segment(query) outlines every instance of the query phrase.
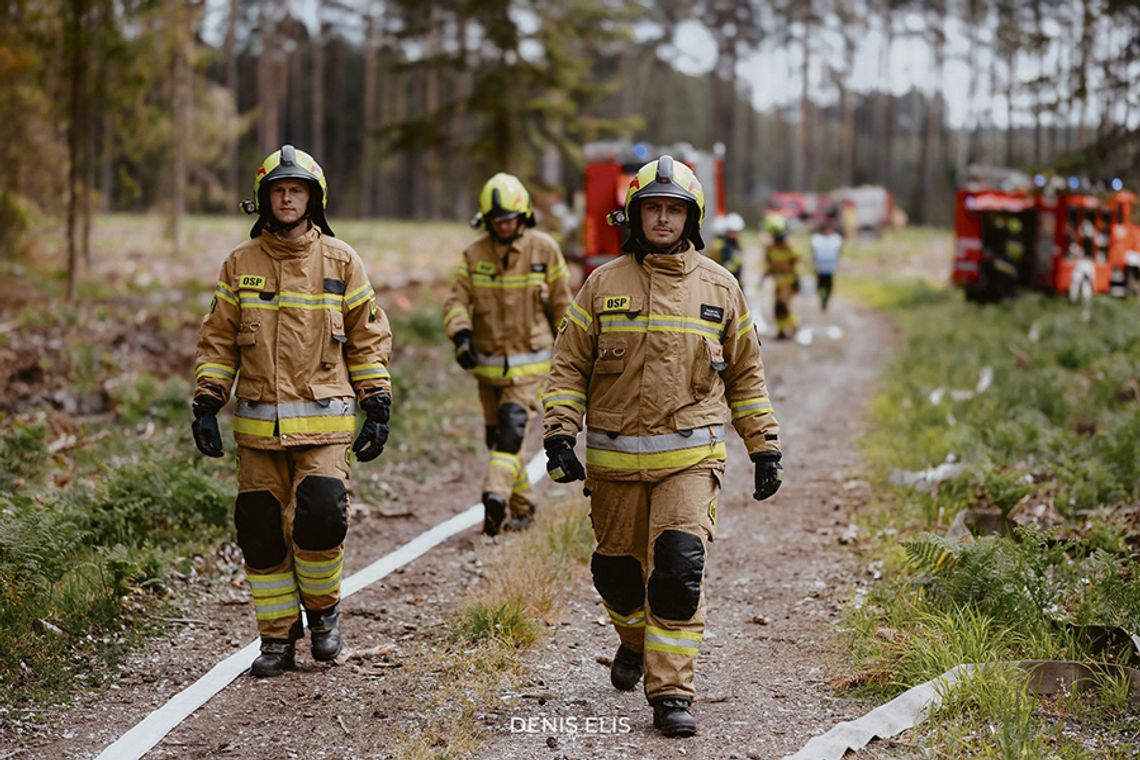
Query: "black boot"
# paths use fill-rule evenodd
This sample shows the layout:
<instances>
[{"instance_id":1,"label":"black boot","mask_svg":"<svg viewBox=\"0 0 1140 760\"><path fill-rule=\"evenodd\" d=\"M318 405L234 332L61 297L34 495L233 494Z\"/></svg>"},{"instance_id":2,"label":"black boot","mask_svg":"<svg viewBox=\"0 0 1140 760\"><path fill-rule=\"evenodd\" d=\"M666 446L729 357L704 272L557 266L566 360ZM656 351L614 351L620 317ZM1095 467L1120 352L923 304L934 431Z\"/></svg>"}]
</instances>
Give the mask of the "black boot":
<instances>
[{"instance_id":1,"label":"black boot","mask_svg":"<svg viewBox=\"0 0 1140 760\"><path fill-rule=\"evenodd\" d=\"M678 696L669 696L656 699L651 702L654 712L654 725L665 737L687 737L696 734L696 722L689 709L691 702L690 698Z\"/></svg>"},{"instance_id":2,"label":"black boot","mask_svg":"<svg viewBox=\"0 0 1140 760\"><path fill-rule=\"evenodd\" d=\"M333 661L341 651L342 643L339 626L339 607L335 605L329 609L321 611L306 611L311 639L311 653L314 660L324 662Z\"/></svg>"},{"instance_id":3,"label":"black boot","mask_svg":"<svg viewBox=\"0 0 1140 760\"><path fill-rule=\"evenodd\" d=\"M626 691L633 689L640 680L643 674L643 654L639 653L620 645L613 659L610 674L612 685L619 690Z\"/></svg>"},{"instance_id":4,"label":"black boot","mask_svg":"<svg viewBox=\"0 0 1140 760\"><path fill-rule=\"evenodd\" d=\"M501 496L494 493L484 493L482 497L485 513L482 532L489 536L495 536L500 532L506 513L506 500Z\"/></svg>"},{"instance_id":5,"label":"black boot","mask_svg":"<svg viewBox=\"0 0 1140 760\"><path fill-rule=\"evenodd\" d=\"M532 513L522 514L512 514L507 519L501 528L507 532L522 532L530 528L534 521L534 517Z\"/></svg>"},{"instance_id":6,"label":"black boot","mask_svg":"<svg viewBox=\"0 0 1140 760\"><path fill-rule=\"evenodd\" d=\"M262 638L259 656L254 661L251 666L251 674L256 677L274 677L280 675L286 670L291 670L295 668L295 641L303 636L303 630L299 620L293 624L286 639Z\"/></svg>"}]
</instances>

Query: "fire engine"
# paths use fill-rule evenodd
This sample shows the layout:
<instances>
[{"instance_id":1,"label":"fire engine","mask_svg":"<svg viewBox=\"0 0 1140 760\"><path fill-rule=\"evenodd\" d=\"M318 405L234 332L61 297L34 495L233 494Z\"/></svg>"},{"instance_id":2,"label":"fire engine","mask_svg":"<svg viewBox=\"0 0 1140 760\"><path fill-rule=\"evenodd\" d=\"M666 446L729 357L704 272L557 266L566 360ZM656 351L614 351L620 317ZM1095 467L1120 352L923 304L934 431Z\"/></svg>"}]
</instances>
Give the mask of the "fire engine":
<instances>
[{"instance_id":1,"label":"fire engine","mask_svg":"<svg viewBox=\"0 0 1140 760\"><path fill-rule=\"evenodd\" d=\"M688 165L701 181L705 197L705 224L702 228L702 236L708 244L716 237L711 228L713 220L725 214L723 145L712 151L696 150L685 142L669 147L657 147L641 142L616 141L590 143L584 147L585 169L585 205L582 229L583 273L587 277L593 270L621 254L622 230L607 223L607 215L614 210L623 208L627 189L638 169L647 162L667 153Z\"/></svg>"},{"instance_id":2,"label":"fire engine","mask_svg":"<svg viewBox=\"0 0 1140 760\"><path fill-rule=\"evenodd\" d=\"M969 181L957 191L955 215L955 242L953 282L963 288L969 300L990 301L1013 296L1023 287L1067 295L1074 300L1105 293L1119 297L1140 295L1140 228L1131 221L1137 195L1124 189L1120 180L1113 180L1109 193L1095 193L1077 178L1047 180L1040 175L1033 180L1015 171L990 169L972 171Z\"/></svg>"}]
</instances>

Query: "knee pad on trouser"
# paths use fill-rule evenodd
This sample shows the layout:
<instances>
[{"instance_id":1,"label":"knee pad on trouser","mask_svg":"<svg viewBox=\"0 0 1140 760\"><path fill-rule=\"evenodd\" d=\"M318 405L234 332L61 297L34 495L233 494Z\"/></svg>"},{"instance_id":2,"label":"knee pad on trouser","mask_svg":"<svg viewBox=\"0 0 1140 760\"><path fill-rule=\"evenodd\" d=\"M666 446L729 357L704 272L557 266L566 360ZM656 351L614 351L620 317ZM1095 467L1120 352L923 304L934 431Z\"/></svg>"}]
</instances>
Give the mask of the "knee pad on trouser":
<instances>
[{"instance_id":1,"label":"knee pad on trouser","mask_svg":"<svg viewBox=\"0 0 1140 760\"><path fill-rule=\"evenodd\" d=\"M498 438L495 446L496 450L508 453L517 454L521 449L527 425L528 415L526 408L509 401L498 408Z\"/></svg>"},{"instance_id":2,"label":"knee pad on trouser","mask_svg":"<svg viewBox=\"0 0 1140 760\"><path fill-rule=\"evenodd\" d=\"M494 449L498 441L499 435L499 428L497 425L493 426L485 426L485 442L488 449Z\"/></svg>"},{"instance_id":3,"label":"knee pad on trouser","mask_svg":"<svg viewBox=\"0 0 1140 760\"><path fill-rule=\"evenodd\" d=\"M595 587L601 596L614 626L624 646L636 652L642 651L645 620L644 609L645 592L641 564L634 556L608 556L594 553L591 562L591 571Z\"/></svg>"},{"instance_id":4,"label":"knee pad on trouser","mask_svg":"<svg viewBox=\"0 0 1140 760\"><path fill-rule=\"evenodd\" d=\"M670 620L687 621L697 613L700 603L704 561L704 547L700 536L676 530L665 530L657 538L654 544L654 569L648 581L648 603L653 616Z\"/></svg>"},{"instance_id":5,"label":"knee pad on trouser","mask_svg":"<svg viewBox=\"0 0 1140 760\"><path fill-rule=\"evenodd\" d=\"M343 542L347 532L347 489L339 478L311 475L303 479L296 489L296 511L293 527L293 541L299 549L313 551L333 549Z\"/></svg>"},{"instance_id":6,"label":"knee pad on trouser","mask_svg":"<svg viewBox=\"0 0 1140 760\"><path fill-rule=\"evenodd\" d=\"M263 569L272 568L280 564L287 556L287 548L283 537L281 507L277 499L269 491L251 491L238 494L235 502L234 521L237 532L237 540L245 561L249 567Z\"/></svg>"}]
</instances>

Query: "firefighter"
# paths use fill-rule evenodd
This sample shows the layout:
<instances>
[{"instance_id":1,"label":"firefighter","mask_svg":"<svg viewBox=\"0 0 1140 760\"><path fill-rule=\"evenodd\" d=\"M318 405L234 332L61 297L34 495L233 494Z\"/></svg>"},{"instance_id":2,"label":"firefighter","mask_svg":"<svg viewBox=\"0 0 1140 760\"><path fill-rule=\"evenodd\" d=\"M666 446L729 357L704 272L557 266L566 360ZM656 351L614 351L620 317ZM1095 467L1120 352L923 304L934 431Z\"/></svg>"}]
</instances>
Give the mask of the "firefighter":
<instances>
[{"instance_id":1,"label":"firefighter","mask_svg":"<svg viewBox=\"0 0 1140 760\"><path fill-rule=\"evenodd\" d=\"M387 317L379 307L361 259L349 245L335 238L323 212L328 196L324 171L310 155L287 144L264 159L254 178L254 199L242 205L258 215L248 241L234 249L223 264L210 309L203 321L197 346L192 431L197 448L208 457L224 456L216 415L228 400L236 379L234 433L238 457L238 489L234 517L261 640L261 649L250 670L255 677L275 676L294 667L295 642L304 636L299 607L305 608L314 660L332 661L342 648L338 607L348 515L349 443L359 462L378 458L387 442L391 388L387 363L392 339ZM357 408L366 414L360 433L353 439Z\"/></svg>"},{"instance_id":2,"label":"firefighter","mask_svg":"<svg viewBox=\"0 0 1140 760\"><path fill-rule=\"evenodd\" d=\"M778 428L765 383L759 342L743 293L730 273L699 254L705 195L690 168L666 155L641 167L627 190L624 210L611 214L611 221L628 226L625 254L597 269L586 281L560 324L551 373L544 388L544 441L550 477L560 483L584 479L598 545L591 562L592 578L621 641L611 666L611 683L620 690L632 690L644 674L644 691L654 713L654 726L667 736L690 736L697 730L690 708L694 692L694 667L704 630L703 578L706 552L715 535L718 499L726 459L725 422L729 416L755 463L755 499L772 497L782 482ZM573 451L586 414L586 469Z\"/></svg>"},{"instance_id":3,"label":"firefighter","mask_svg":"<svg viewBox=\"0 0 1140 760\"><path fill-rule=\"evenodd\" d=\"M765 229L771 237L771 242L766 248L766 268L765 277L771 277L775 284L775 306L774 310L778 339L787 339L795 336L798 321L792 309L792 301L799 288L797 272L798 256L788 241L788 222L783 216L773 214L765 218Z\"/></svg>"},{"instance_id":4,"label":"firefighter","mask_svg":"<svg viewBox=\"0 0 1140 760\"><path fill-rule=\"evenodd\" d=\"M833 290L834 280L842 250L843 238L836 229L836 218L839 212L833 209L825 218L819 230L811 238L813 265L816 275L822 311L826 311Z\"/></svg>"},{"instance_id":5,"label":"firefighter","mask_svg":"<svg viewBox=\"0 0 1140 760\"><path fill-rule=\"evenodd\" d=\"M739 238L739 234L744 228L743 218L737 213L733 212L725 216L715 218L713 226L716 236L709 252L708 257L722 266L734 276L738 283L743 284L742 277L743 256Z\"/></svg>"},{"instance_id":6,"label":"firefighter","mask_svg":"<svg viewBox=\"0 0 1140 760\"><path fill-rule=\"evenodd\" d=\"M528 476L519 455L529 420L538 412L540 385L549 371L554 332L570 301L569 273L559 247L549 235L536 230L530 196L518 177L498 172L485 183L479 195L479 210L471 225L486 229L464 252L443 311L444 327L455 348L455 357L460 366L474 374L484 415L486 444L491 453L482 489L484 512L483 534L495 537L502 529L523 530L532 523L535 505Z\"/></svg>"}]
</instances>

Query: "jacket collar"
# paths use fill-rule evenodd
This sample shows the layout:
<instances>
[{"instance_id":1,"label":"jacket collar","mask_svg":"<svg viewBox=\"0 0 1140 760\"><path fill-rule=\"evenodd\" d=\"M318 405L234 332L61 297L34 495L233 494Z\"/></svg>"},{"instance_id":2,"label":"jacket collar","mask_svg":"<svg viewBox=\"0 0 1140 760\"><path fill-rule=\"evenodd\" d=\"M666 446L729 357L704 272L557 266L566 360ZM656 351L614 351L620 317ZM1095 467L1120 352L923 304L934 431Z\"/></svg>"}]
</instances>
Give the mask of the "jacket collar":
<instances>
[{"instance_id":1,"label":"jacket collar","mask_svg":"<svg viewBox=\"0 0 1140 760\"><path fill-rule=\"evenodd\" d=\"M690 273L697 268L701 254L697 251L690 242L686 242L684 248L674 253L647 253L641 257L641 267L670 275L682 275Z\"/></svg>"},{"instance_id":2,"label":"jacket collar","mask_svg":"<svg viewBox=\"0 0 1140 760\"><path fill-rule=\"evenodd\" d=\"M321 230L314 224L305 234L294 240L287 240L267 231L260 235L263 249L274 259L300 258L308 255L310 248L321 238Z\"/></svg>"}]
</instances>

